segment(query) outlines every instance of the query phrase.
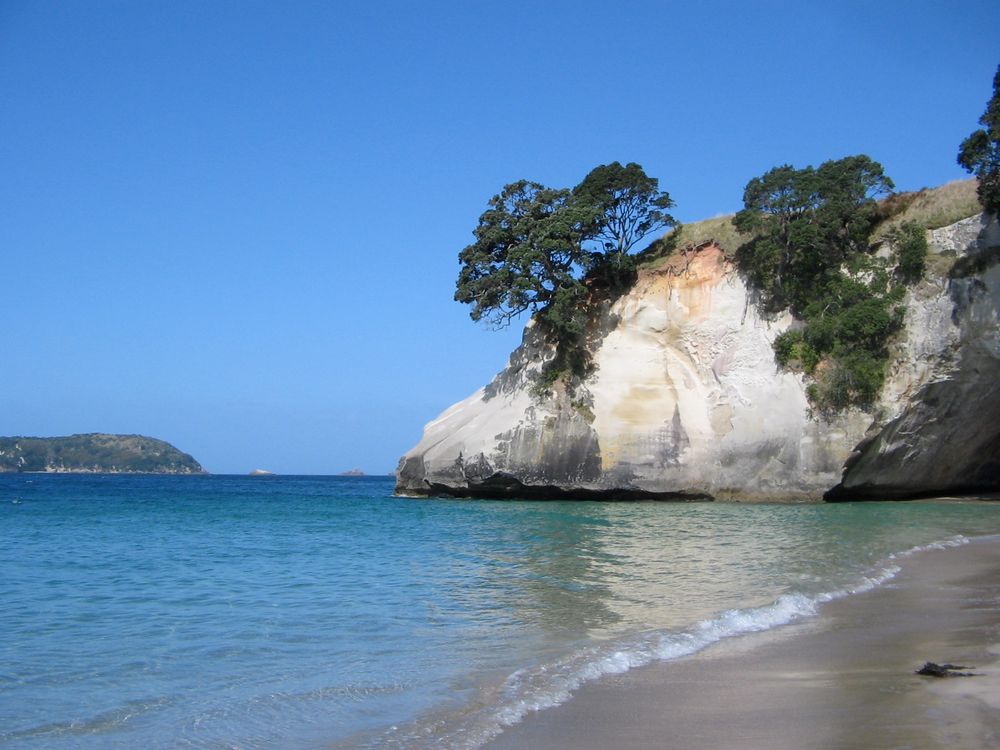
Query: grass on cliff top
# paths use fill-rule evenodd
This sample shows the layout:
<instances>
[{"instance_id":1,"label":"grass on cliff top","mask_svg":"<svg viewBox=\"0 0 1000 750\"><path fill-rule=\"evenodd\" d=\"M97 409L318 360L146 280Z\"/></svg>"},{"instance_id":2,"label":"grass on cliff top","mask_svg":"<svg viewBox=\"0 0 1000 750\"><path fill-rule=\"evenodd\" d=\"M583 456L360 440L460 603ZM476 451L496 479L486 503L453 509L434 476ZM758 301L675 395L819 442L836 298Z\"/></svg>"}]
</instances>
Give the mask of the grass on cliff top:
<instances>
[{"instance_id":1,"label":"grass on cliff top","mask_svg":"<svg viewBox=\"0 0 1000 750\"><path fill-rule=\"evenodd\" d=\"M975 178L950 182L939 187L895 194L881 201L882 211L886 218L877 226L872 235L872 241L877 242L891 230L905 223L919 224L928 229L937 229L977 214L982 210L976 194L977 183ZM711 241L718 245L730 258L734 257L737 249L750 238L736 231L732 223L733 213L681 225L656 240L636 257L639 266L654 267L678 250L694 248Z\"/></svg>"},{"instance_id":2,"label":"grass on cliff top","mask_svg":"<svg viewBox=\"0 0 1000 750\"><path fill-rule=\"evenodd\" d=\"M977 182L974 178L950 182L936 188L895 194L881 202L882 208L887 217L873 232L872 240L877 241L892 229L904 223L908 223L921 225L926 229L937 229L975 215L983 211L976 194Z\"/></svg>"},{"instance_id":3,"label":"grass on cliff top","mask_svg":"<svg viewBox=\"0 0 1000 750\"><path fill-rule=\"evenodd\" d=\"M729 257L733 257L739 246L749 238L739 233L732 224L733 213L695 222L681 225L655 241L637 256L638 265L650 267L656 266L658 262L670 257L678 250L694 248L710 242L717 244Z\"/></svg>"}]
</instances>

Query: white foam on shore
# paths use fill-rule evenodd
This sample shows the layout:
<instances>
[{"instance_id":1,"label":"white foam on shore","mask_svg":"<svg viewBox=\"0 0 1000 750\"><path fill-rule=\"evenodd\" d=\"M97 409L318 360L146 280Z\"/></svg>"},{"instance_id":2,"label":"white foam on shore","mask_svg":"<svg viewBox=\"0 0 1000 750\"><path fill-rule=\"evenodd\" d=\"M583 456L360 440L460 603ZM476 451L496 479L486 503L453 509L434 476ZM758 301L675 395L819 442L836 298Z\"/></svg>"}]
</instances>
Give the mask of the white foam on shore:
<instances>
[{"instance_id":1,"label":"white foam on shore","mask_svg":"<svg viewBox=\"0 0 1000 750\"><path fill-rule=\"evenodd\" d=\"M787 625L815 615L823 603L872 590L892 579L901 570L895 561L929 550L941 550L969 543L969 538L959 535L944 540L914 547L891 555L870 574L847 587L817 594L789 593L764 606L729 610L684 630L673 632L654 631L623 640L588 647L556 662L516 671L507 678L498 696L498 702L477 712L451 731L435 737L433 746L463 750L475 750L498 736L504 728L517 724L531 713L548 709L564 703L584 684L607 676L621 674L635 668L689 656L723 640Z\"/></svg>"},{"instance_id":2,"label":"white foam on shore","mask_svg":"<svg viewBox=\"0 0 1000 750\"><path fill-rule=\"evenodd\" d=\"M933 550L941 550L961 546L970 542L968 538L962 535L956 535L947 539L923 545L916 546L902 552L891 554L888 559L891 560L908 557L921 552ZM988 537L981 537L981 539L991 539L995 537L990 536Z\"/></svg>"}]
</instances>

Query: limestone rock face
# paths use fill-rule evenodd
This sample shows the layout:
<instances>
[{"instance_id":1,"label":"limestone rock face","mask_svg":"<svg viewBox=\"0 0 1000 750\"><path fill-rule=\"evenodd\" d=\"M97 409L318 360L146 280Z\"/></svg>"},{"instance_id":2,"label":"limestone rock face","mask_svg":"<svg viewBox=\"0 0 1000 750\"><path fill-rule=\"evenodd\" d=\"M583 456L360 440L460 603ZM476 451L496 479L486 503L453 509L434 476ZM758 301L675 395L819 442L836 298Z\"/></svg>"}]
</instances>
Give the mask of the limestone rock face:
<instances>
[{"instance_id":1,"label":"limestone rock face","mask_svg":"<svg viewBox=\"0 0 1000 750\"><path fill-rule=\"evenodd\" d=\"M794 322L790 315L772 321L759 317L750 292L717 246L710 244L677 254L655 267L643 267L635 286L601 313L589 332L594 369L571 393L561 383L539 396L539 375L554 351L530 323L507 367L488 386L450 408L426 426L422 441L399 461L396 492L407 495L774 500L817 499L843 480L838 493L912 495L927 481L939 490L997 482L1000 423L997 310L1000 268L971 262L966 277L924 282L913 292L900 357L874 414L853 410L827 420L810 411L802 377L776 367L771 342ZM933 250L939 254L986 258L993 239L982 219L970 219L932 234Z\"/></svg>"},{"instance_id":2,"label":"limestone rock face","mask_svg":"<svg viewBox=\"0 0 1000 750\"><path fill-rule=\"evenodd\" d=\"M558 386L546 396L537 396L538 374L553 352L530 325L506 369L489 386L452 407L426 427L423 440L401 460L396 491L405 494L446 494L479 496L708 497L759 498L817 496L838 482L843 462L871 422L869 415L852 413L832 423L810 419L802 379L775 366L771 343L792 322L790 317L769 322L759 317L744 285L719 248L710 245L673 258L661 267L643 270L634 288L615 302L595 324L594 372L570 394Z\"/></svg>"}]
</instances>

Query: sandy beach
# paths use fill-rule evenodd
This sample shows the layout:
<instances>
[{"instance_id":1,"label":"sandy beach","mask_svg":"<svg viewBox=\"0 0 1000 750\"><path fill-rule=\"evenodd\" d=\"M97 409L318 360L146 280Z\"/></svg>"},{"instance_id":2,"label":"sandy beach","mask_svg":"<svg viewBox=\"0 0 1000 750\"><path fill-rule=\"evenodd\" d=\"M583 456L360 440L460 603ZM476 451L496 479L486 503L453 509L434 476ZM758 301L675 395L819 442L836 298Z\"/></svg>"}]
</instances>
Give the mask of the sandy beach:
<instances>
[{"instance_id":1,"label":"sandy beach","mask_svg":"<svg viewBox=\"0 0 1000 750\"><path fill-rule=\"evenodd\" d=\"M690 657L647 667L585 686L566 704L529 716L487 746L495 750L525 748L708 750L712 749L905 748L979 749L1000 746L1000 537L988 537L954 548L924 551L898 561L902 570L886 585L823 605L817 617L772 631L724 641ZM927 661L970 666L977 676L938 679L914 674Z\"/></svg>"}]
</instances>

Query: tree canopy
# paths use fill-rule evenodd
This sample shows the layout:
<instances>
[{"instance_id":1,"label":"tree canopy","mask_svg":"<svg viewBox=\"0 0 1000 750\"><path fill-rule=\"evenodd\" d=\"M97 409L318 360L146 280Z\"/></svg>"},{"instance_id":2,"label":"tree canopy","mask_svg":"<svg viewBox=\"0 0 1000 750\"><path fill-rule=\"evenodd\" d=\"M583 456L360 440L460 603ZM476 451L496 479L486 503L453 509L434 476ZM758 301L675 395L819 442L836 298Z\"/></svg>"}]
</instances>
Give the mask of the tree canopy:
<instances>
[{"instance_id":1,"label":"tree canopy","mask_svg":"<svg viewBox=\"0 0 1000 750\"><path fill-rule=\"evenodd\" d=\"M596 223L589 228L587 239L598 242L606 253L626 254L644 237L653 231L674 225L674 219L665 211L674 205L668 193L659 190L658 179L647 176L640 165L632 162L623 167L619 162L595 167L571 193L575 203L592 207Z\"/></svg>"},{"instance_id":2,"label":"tree canopy","mask_svg":"<svg viewBox=\"0 0 1000 750\"><path fill-rule=\"evenodd\" d=\"M740 232L754 237L739 249L736 260L761 293L766 308L776 311L791 307L798 315L812 296L812 291L825 274L838 268L847 260L868 250L868 239L877 220L876 197L892 190L894 185L884 173L882 166L864 154L823 163L817 168L796 169L789 165L777 167L749 181L744 192L744 209L736 214L733 223Z\"/></svg>"},{"instance_id":3,"label":"tree canopy","mask_svg":"<svg viewBox=\"0 0 1000 750\"><path fill-rule=\"evenodd\" d=\"M657 179L648 177L639 165L614 163L595 168L573 190L549 188L524 179L507 185L490 200L474 231L475 241L461 251L455 300L471 305L470 316L502 328L524 312L537 313L540 320L555 330L561 343L583 333L588 295L586 276L620 279L623 258L647 234L675 223L665 210L674 204L667 193L659 190ZM614 256L616 273L607 272L610 258Z\"/></svg>"},{"instance_id":4,"label":"tree canopy","mask_svg":"<svg viewBox=\"0 0 1000 750\"><path fill-rule=\"evenodd\" d=\"M979 183L977 190L980 202L986 212L1000 214L1000 67L999 65L993 81L993 95L979 121L983 128L976 130L961 143L957 161L964 168L977 176Z\"/></svg>"},{"instance_id":5,"label":"tree canopy","mask_svg":"<svg viewBox=\"0 0 1000 750\"><path fill-rule=\"evenodd\" d=\"M581 211L571 204L569 191L547 188L537 183L522 180L505 186L501 192L490 200L488 210L481 215L474 233L476 241L461 251L459 258L462 265L456 287L455 300L472 305L470 315L475 321L484 320L502 328L523 312L543 309L552 304L560 293L572 290L577 286L577 270L585 259L581 243L585 226L591 221L591 214Z\"/></svg>"},{"instance_id":6,"label":"tree canopy","mask_svg":"<svg viewBox=\"0 0 1000 750\"><path fill-rule=\"evenodd\" d=\"M895 277L888 272L888 264L873 254L869 238L878 220L876 197L894 188L881 165L863 154L800 169L785 164L749 181L744 192L744 208L733 219L740 232L753 236L737 251L737 263L760 294L764 309L774 312L789 309L805 324L780 335L775 342L776 358L781 365L800 368L814 378L809 390L812 402L822 410L838 410L850 405L869 405L876 397L884 380L890 337L902 324L904 288L898 279L913 280L922 270L923 230L899 243L906 254Z\"/></svg>"}]
</instances>

